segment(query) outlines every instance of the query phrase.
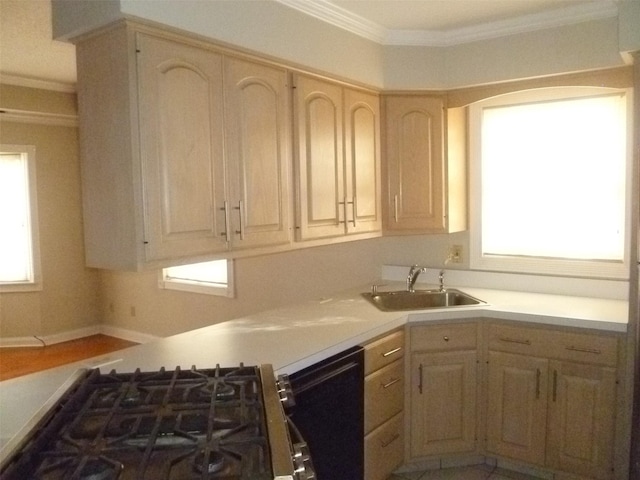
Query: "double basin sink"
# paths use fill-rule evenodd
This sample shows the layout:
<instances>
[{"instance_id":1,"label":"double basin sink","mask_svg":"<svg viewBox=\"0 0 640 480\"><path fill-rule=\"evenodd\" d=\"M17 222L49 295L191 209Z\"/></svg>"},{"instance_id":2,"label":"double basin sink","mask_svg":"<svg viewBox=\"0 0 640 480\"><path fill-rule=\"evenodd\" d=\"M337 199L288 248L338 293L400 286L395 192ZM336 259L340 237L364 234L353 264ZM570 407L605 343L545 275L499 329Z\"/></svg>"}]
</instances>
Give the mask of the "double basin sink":
<instances>
[{"instance_id":1,"label":"double basin sink","mask_svg":"<svg viewBox=\"0 0 640 480\"><path fill-rule=\"evenodd\" d=\"M456 289L428 290L376 292L363 293L362 296L375 306L382 311L424 310L431 309L438 309L454 307L469 306L484 304L485 302Z\"/></svg>"}]
</instances>

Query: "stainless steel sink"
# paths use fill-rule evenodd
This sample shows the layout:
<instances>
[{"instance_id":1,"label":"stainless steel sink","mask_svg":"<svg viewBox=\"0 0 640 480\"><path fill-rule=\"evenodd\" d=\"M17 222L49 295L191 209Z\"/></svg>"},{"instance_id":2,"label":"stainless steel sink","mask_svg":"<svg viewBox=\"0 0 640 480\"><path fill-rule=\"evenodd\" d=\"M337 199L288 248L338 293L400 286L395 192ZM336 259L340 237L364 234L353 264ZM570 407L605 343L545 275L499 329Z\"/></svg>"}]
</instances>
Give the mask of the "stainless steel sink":
<instances>
[{"instance_id":1,"label":"stainless steel sink","mask_svg":"<svg viewBox=\"0 0 640 480\"><path fill-rule=\"evenodd\" d=\"M447 289L443 291L435 290L395 291L371 293L363 293L362 296L379 309L385 311L420 310L442 308L446 308L484 304L485 302L456 289Z\"/></svg>"}]
</instances>

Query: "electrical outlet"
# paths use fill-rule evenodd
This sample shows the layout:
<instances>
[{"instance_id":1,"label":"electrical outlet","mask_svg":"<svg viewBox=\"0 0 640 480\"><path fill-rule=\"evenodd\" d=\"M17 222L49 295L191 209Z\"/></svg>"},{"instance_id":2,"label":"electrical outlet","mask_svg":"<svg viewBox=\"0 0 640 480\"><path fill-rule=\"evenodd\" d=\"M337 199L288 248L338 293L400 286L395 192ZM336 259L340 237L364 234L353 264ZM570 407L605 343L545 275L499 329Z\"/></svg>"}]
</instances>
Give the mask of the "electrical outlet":
<instances>
[{"instance_id":1,"label":"electrical outlet","mask_svg":"<svg viewBox=\"0 0 640 480\"><path fill-rule=\"evenodd\" d=\"M462 263L463 259L463 249L461 245L453 245L451 246L450 247L449 254L449 258L452 263Z\"/></svg>"}]
</instances>

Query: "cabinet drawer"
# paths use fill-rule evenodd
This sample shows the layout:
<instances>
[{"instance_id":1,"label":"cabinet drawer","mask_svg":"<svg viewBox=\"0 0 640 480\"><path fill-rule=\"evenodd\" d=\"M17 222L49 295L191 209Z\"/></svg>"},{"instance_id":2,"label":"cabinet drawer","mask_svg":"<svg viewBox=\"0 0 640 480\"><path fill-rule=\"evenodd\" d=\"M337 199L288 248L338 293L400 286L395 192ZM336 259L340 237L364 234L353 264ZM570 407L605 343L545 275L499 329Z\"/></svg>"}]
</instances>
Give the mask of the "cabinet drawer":
<instances>
[{"instance_id":1,"label":"cabinet drawer","mask_svg":"<svg viewBox=\"0 0 640 480\"><path fill-rule=\"evenodd\" d=\"M398 331L366 345L365 346L365 376L403 357L404 355L404 331Z\"/></svg>"},{"instance_id":2,"label":"cabinet drawer","mask_svg":"<svg viewBox=\"0 0 640 480\"><path fill-rule=\"evenodd\" d=\"M368 480L386 480L394 470L403 462L404 454L404 443L403 414L400 413L376 429L365 437L365 478Z\"/></svg>"},{"instance_id":3,"label":"cabinet drawer","mask_svg":"<svg viewBox=\"0 0 640 480\"><path fill-rule=\"evenodd\" d=\"M498 324L489 324L489 349L491 350L586 363L613 366L617 365L617 349L618 341L616 337L602 334L580 333L568 332L549 329L532 328Z\"/></svg>"},{"instance_id":4,"label":"cabinet drawer","mask_svg":"<svg viewBox=\"0 0 640 480\"><path fill-rule=\"evenodd\" d=\"M463 324L433 325L412 327L411 332L411 351L439 351L462 350L471 350L476 349L477 339L477 323L465 323Z\"/></svg>"},{"instance_id":5,"label":"cabinet drawer","mask_svg":"<svg viewBox=\"0 0 640 480\"><path fill-rule=\"evenodd\" d=\"M404 364L403 360L398 360L366 377L364 390L365 400L365 432L369 432L402 410L404 403Z\"/></svg>"}]
</instances>

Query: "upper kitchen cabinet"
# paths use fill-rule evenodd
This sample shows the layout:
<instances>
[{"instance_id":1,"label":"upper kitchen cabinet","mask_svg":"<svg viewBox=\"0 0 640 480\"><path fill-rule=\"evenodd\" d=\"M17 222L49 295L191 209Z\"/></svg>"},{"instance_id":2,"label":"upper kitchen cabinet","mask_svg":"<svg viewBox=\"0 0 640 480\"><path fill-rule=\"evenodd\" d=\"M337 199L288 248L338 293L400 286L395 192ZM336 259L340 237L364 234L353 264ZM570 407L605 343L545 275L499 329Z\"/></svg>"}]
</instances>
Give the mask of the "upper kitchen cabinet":
<instances>
[{"instance_id":1,"label":"upper kitchen cabinet","mask_svg":"<svg viewBox=\"0 0 640 480\"><path fill-rule=\"evenodd\" d=\"M390 94L383 97L385 165L383 170L385 175L384 181L383 224L385 233L396 234L447 233L466 229L466 114L464 108L446 109L443 96Z\"/></svg>"},{"instance_id":2,"label":"upper kitchen cabinet","mask_svg":"<svg viewBox=\"0 0 640 480\"><path fill-rule=\"evenodd\" d=\"M77 44L78 88L87 264L92 267L135 270L148 266L159 266L233 249L288 243L290 238L289 191L289 108L286 70L234 58L200 44L184 42L174 36L167 37L126 24L88 37Z\"/></svg>"},{"instance_id":3,"label":"upper kitchen cabinet","mask_svg":"<svg viewBox=\"0 0 640 480\"><path fill-rule=\"evenodd\" d=\"M291 240L290 194L292 190L290 176L291 158L290 101L288 75L286 70L226 56L224 63L225 125L226 138L225 145L225 156L228 174L228 210L231 247L235 249L285 244Z\"/></svg>"},{"instance_id":4,"label":"upper kitchen cabinet","mask_svg":"<svg viewBox=\"0 0 640 480\"><path fill-rule=\"evenodd\" d=\"M298 194L297 203L297 239L304 240L343 237L344 235L380 232L382 223L380 200L380 123L379 98L376 94L300 74L295 76L294 102L297 179Z\"/></svg>"}]
</instances>

